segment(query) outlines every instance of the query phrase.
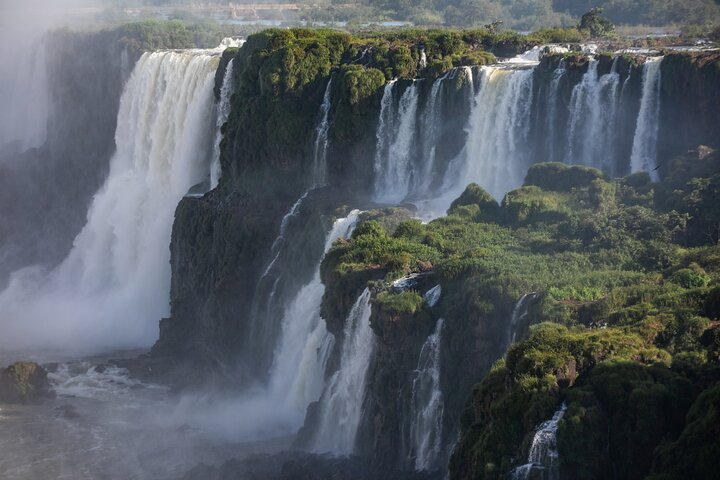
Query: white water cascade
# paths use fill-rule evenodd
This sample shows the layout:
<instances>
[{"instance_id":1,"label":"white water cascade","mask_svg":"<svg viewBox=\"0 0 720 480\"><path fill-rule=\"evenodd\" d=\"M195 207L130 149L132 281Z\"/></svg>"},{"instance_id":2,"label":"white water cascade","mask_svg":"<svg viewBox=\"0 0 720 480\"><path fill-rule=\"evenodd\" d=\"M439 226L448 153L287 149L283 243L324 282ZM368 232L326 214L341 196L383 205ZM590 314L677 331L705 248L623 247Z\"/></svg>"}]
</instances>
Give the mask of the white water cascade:
<instances>
[{"instance_id":1,"label":"white water cascade","mask_svg":"<svg viewBox=\"0 0 720 480\"><path fill-rule=\"evenodd\" d=\"M566 410L566 405L563 403L559 410L555 413L551 419L541 424L535 432L528 457L527 463L518 467L511 472L511 478L514 480L530 480L530 478L535 478L543 480L559 480L559 456L557 448L557 432L559 423L563 416ZM538 471L538 476L530 476L534 471Z\"/></svg>"},{"instance_id":2,"label":"white water cascade","mask_svg":"<svg viewBox=\"0 0 720 480\"><path fill-rule=\"evenodd\" d=\"M158 319L168 316L170 287L169 242L175 208L189 188L207 179L212 154L215 123L213 89L215 72L222 47L214 50L167 51L144 54L136 65L121 97L115 140L118 149L111 160L108 179L94 197L85 225L67 258L52 272L45 274L33 268L14 273L9 286L0 296L0 317L3 323L0 346L13 348L29 346L87 349L150 345L157 337Z\"/></svg>"},{"instance_id":3,"label":"white water cascade","mask_svg":"<svg viewBox=\"0 0 720 480\"><path fill-rule=\"evenodd\" d=\"M599 60L591 59L588 65L588 69L581 81L573 89L570 102L570 111L567 128L567 146L565 162L569 164L581 164L612 172L612 162L616 156L613 149L617 142L616 136L617 132L615 127L620 98L620 76L617 70L617 59L614 61L610 73L600 76L598 72Z\"/></svg>"},{"instance_id":4,"label":"white water cascade","mask_svg":"<svg viewBox=\"0 0 720 480\"><path fill-rule=\"evenodd\" d=\"M416 128L418 108L419 90L418 81L414 81L404 92L395 111L392 93L395 82L388 83L385 88L381 105L380 124L378 128L375 167L375 197L379 202L396 203L402 201L409 193L413 175L413 147L416 135Z\"/></svg>"},{"instance_id":5,"label":"white water cascade","mask_svg":"<svg viewBox=\"0 0 720 480\"><path fill-rule=\"evenodd\" d=\"M641 104L632 148L631 165L631 172L645 171L649 172L653 180L658 181L656 168L658 133L659 129L660 101L661 79L661 65L663 57L648 58L643 68Z\"/></svg>"},{"instance_id":6,"label":"white water cascade","mask_svg":"<svg viewBox=\"0 0 720 480\"><path fill-rule=\"evenodd\" d=\"M344 339L338 371L332 376L320 400L318 428L315 435L313 450L317 452L329 452L341 455L353 454L356 436L362 413L367 372L375 345L375 337L369 322L371 311L371 291L366 288L354 304L347 318L344 333Z\"/></svg>"},{"instance_id":7,"label":"white water cascade","mask_svg":"<svg viewBox=\"0 0 720 480\"><path fill-rule=\"evenodd\" d=\"M317 127L314 147L313 170L313 181L315 185L322 185L326 183L327 179L327 150L329 141L328 137L329 125L329 116L331 105L332 86L333 76L331 76L328 82L324 93L319 115L320 120Z\"/></svg>"},{"instance_id":8,"label":"white water cascade","mask_svg":"<svg viewBox=\"0 0 720 480\"><path fill-rule=\"evenodd\" d=\"M324 384L324 376L327 360L335 341L334 336L327 331L325 323L320 316L320 310L325 288L320 276L320 264L318 264L311 281L301 288L293 300L287 305L282 322L282 333L278 347L275 352L270 383L270 397L281 403L295 415L294 429L301 425L307 406L320 397ZM337 220L325 240L324 253L328 252L337 239L350 237L357 222L360 211L354 209L348 216Z\"/></svg>"},{"instance_id":9,"label":"white water cascade","mask_svg":"<svg viewBox=\"0 0 720 480\"><path fill-rule=\"evenodd\" d=\"M525 147L530 127L530 111L532 104L532 87L533 71L529 69L517 69L494 66L480 67L480 85L472 106L468 127L468 140L459 157L453 160L445 177L444 190L455 197L463 190L468 183L475 182L481 185L495 197L501 199L505 193L521 184L528 164L528 152Z\"/></svg>"},{"instance_id":10,"label":"white water cascade","mask_svg":"<svg viewBox=\"0 0 720 480\"><path fill-rule=\"evenodd\" d=\"M428 470L436 467L442 450L442 432L444 405L443 396L440 385L440 360L441 336L444 323L444 319L439 319L436 324L435 331L428 337L421 350L416 368L413 373L412 388L410 403L411 409L410 422L410 447L409 460L414 463L415 470Z\"/></svg>"},{"instance_id":11,"label":"white water cascade","mask_svg":"<svg viewBox=\"0 0 720 480\"><path fill-rule=\"evenodd\" d=\"M0 133L0 153L15 153L42 146L46 140L50 103L48 77L46 36L42 30L25 30L16 25L1 25L0 30L0 58L4 60L0 68Z\"/></svg>"},{"instance_id":12,"label":"white water cascade","mask_svg":"<svg viewBox=\"0 0 720 480\"><path fill-rule=\"evenodd\" d=\"M545 127L547 132L546 140L548 151L548 159L550 160L554 159L555 153L555 147L554 143L555 137L554 133L555 127L554 123L558 106L558 90L562 80L567 75L566 61L565 59L561 59L558 66L553 72L553 76L550 85L548 95L548 113L546 119L546 123Z\"/></svg>"},{"instance_id":13,"label":"white water cascade","mask_svg":"<svg viewBox=\"0 0 720 480\"><path fill-rule=\"evenodd\" d=\"M522 295L514 307L508 332L508 346L516 342L519 330L520 324L524 321L528 314L528 309L532 301L538 298L540 294L537 292L532 292L527 294Z\"/></svg>"},{"instance_id":14,"label":"white water cascade","mask_svg":"<svg viewBox=\"0 0 720 480\"><path fill-rule=\"evenodd\" d=\"M320 278L320 259L311 280L297 291L283 308L277 344L272 352L271 364L267 381L244 391L238 398L219 398L207 397L201 394L187 396L172 414L178 419L192 418L193 423L208 429L223 432L231 438L247 440L261 440L294 434L303 424L308 405L320 398L324 388L327 362L335 344L335 337L327 331L325 321L319 316L325 287ZM354 209L346 217L336 220L325 238L324 251L328 252L337 239L350 237L357 222L360 211ZM266 341L252 333L251 337L259 342Z\"/></svg>"},{"instance_id":15,"label":"white water cascade","mask_svg":"<svg viewBox=\"0 0 720 480\"><path fill-rule=\"evenodd\" d=\"M422 146L422 163L418 177L415 180L414 191L421 196L427 196L431 189L435 171L439 127L442 121L441 114L443 105L442 100L441 89L445 81L452 74L456 74L457 70L451 70L436 80L433 84L423 113L421 126Z\"/></svg>"},{"instance_id":16,"label":"white water cascade","mask_svg":"<svg viewBox=\"0 0 720 480\"><path fill-rule=\"evenodd\" d=\"M217 110L215 140L213 147L213 155L210 173L210 188L213 189L217 187L221 176L220 149L222 138L223 138L222 127L228 120L231 108L231 100L234 90L233 72L234 59L231 59L227 65L220 92L220 97L216 109Z\"/></svg>"}]
</instances>

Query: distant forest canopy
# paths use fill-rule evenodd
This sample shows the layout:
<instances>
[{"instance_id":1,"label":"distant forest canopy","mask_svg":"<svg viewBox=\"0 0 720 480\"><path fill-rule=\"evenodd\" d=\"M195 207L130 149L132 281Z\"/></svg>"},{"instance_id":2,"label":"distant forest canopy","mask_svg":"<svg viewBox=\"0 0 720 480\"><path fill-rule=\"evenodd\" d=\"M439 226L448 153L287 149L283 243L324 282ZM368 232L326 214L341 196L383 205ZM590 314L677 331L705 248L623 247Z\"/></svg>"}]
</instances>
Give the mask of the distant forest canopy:
<instances>
[{"instance_id":1,"label":"distant forest canopy","mask_svg":"<svg viewBox=\"0 0 720 480\"><path fill-rule=\"evenodd\" d=\"M127 5L137 4L154 5L206 4L295 3L303 8L301 15L304 19L315 21L349 21L360 22L390 20L408 21L420 25L476 26L499 21L503 22L504 27L525 30L551 26L574 26L582 14L595 7L601 7L606 18L619 25L639 25L656 26L679 25L708 25L720 23L720 0L358 0L235 0L231 2L224 0L214 0L199 2L195 0L127 0L119 3Z\"/></svg>"}]
</instances>

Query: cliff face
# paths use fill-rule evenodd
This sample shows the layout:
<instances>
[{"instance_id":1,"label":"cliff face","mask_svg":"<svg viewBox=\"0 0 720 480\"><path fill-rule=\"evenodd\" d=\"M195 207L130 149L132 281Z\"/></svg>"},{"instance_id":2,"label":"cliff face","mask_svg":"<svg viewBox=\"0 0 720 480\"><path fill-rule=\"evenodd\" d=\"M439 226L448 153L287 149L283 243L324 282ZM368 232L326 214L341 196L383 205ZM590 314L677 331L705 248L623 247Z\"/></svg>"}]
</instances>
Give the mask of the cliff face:
<instances>
[{"instance_id":1,"label":"cliff face","mask_svg":"<svg viewBox=\"0 0 720 480\"><path fill-rule=\"evenodd\" d=\"M408 213L373 210L348 242L341 242L327 254L320 270L326 288L321 314L338 342L328 364L328 376L337 369L344 322L353 303L368 284L373 292L371 324L378 346L371 360L356 448L359 454L369 457L374 468L414 468L411 438L413 377L423 347L442 318L439 379L444 405L438 462L430 468L442 468L459 433L461 439L451 462L454 478L501 478L526 455L534 426L550 416L570 387L595 398L597 411L605 408L602 389L585 380L589 365L615 358L602 349L621 341L621 333L592 338L610 311L635 308L635 303L607 306L600 301L641 280L650 284L688 260L675 252L678 245L711 224L707 218L688 220L681 216L700 211L692 195L683 195L679 218L661 200L686 188L689 179L668 180L673 187L656 194L643 173L612 183L598 170L554 164L531 170L525 186L507 194L500 205L477 185L470 188L453 205L448 216L424 225L406 218ZM192 368L196 375L173 378L180 384L232 379L232 386L266 379L285 300L306 281L322 255L322 241L332 219L348 211L345 205L367 206L373 177L377 125L385 82L399 76L394 102L411 86L408 77L422 76L420 99L430 94L433 79L467 62L485 59L471 38L445 44L442 36L423 39L428 65L420 69L420 41L406 37L357 39L335 31L283 30L252 35L241 49L226 51L221 66L233 61L235 93L221 148L222 178L219 187L200 198L185 198L177 208L171 246L173 276L171 317L162 321L160 338L150 357L155 373L169 373L172 365ZM616 139L618 155L626 160L607 169L619 175L627 173L641 94L642 65L637 57L601 57L596 68L601 76L615 70L624 89L619 121L628 132ZM562 129L547 143L541 124L551 106L544 101L561 58L547 57L535 71L532 142L538 146L533 161L547 160L561 142ZM461 150L467 135L462 119L468 115L469 81L460 74L443 84L443 115L453 121L444 132L448 159ZM571 332L538 330L541 342L556 335L575 346L545 364L540 346L517 347L512 362L493 364L504 355L512 338L523 339L530 325L544 320L589 330L579 339ZM635 362L649 385L664 381L646 368L669 359L643 332L616 358ZM316 127L328 83L331 94L326 186L306 193L318 181L314 175ZM556 91L559 105L567 105L590 65L584 56L564 57L567 73ZM389 283L408 273L427 273L429 280L401 293ZM312 437L318 409L311 407L298 443L306 445ZM443 292L437 305L429 306L421 297L436 284ZM578 437L567 437L563 426L558 437L563 450ZM516 319L521 297L535 291ZM707 131L719 131L709 109ZM664 85L672 85L673 70L663 71ZM663 86L662 95L676 97L680 93ZM710 198L713 186L705 185L701 198ZM658 427L676 435L678 424ZM576 418L579 405L568 408L569 418ZM595 417L582 417L589 430ZM694 148L690 137L677 143ZM568 121L569 108L557 115ZM580 475L569 463L562 468ZM600 436L585 446L598 446ZM649 471L647 461L637 471ZM225 69L218 69L218 86Z\"/></svg>"},{"instance_id":2,"label":"cliff face","mask_svg":"<svg viewBox=\"0 0 720 480\"><path fill-rule=\"evenodd\" d=\"M658 150L659 156L666 162L678 155L682 155L695 145L707 145L718 148L717 134L720 123L720 92L717 87L720 82L720 52L673 52L666 55L661 66L661 117Z\"/></svg>"},{"instance_id":3,"label":"cliff face","mask_svg":"<svg viewBox=\"0 0 720 480\"><path fill-rule=\"evenodd\" d=\"M215 86L220 85L227 65L232 59L234 90L230 118L225 126L221 151L222 179L218 188L201 199L184 199L178 207L171 248L173 270L171 318L162 322L160 339L153 350L153 359L185 359L192 364L209 366L216 371L228 369L239 383L262 379L267 374L277 330L283 296L293 288L282 279L276 291L263 273L273 261L273 245L279 236L282 219L303 194L319 181L314 175L316 129L320 107L329 81L332 102L328 116L333 119L328 130L327 177L319 182L328 185L326 193L311 192L309 199L319 194L318 215L352 201L356 205L366 201L372 182L376 130L383 88L388 78L419 74L436 76L465 61L486 61L493 56L461 57L460 53L474 48L461 41L445 44L442 34L425 41L430 65L419 72L420 40L413 37L393 39L357 39L341 32L300 30L271 30L250 36L241 50L229 49L223 57ZM235 365L258 365L250 371L237 373ZM275 295L272 309L263 304L269 293ZM462 129L452 129L446 135L462 137ZM307 265L291 273L299 279ZM446 63L438 67L436 60L446 55ZM448 112L461 107L449 101ZM298 252L310 247L310 243L296 246ZM282 242L286 246L295 242L294 236ZM307 232L307 227L299 226L297 232ZM265 337L259 343L254 335Z\"/></svg>"}]
</instances>

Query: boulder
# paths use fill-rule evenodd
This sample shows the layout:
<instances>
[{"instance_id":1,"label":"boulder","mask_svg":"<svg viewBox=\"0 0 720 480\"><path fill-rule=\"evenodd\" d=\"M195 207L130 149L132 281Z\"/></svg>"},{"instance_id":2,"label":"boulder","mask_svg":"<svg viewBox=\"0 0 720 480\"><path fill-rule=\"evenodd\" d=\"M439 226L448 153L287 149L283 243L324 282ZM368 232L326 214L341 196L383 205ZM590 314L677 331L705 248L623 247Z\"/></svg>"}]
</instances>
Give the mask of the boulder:
<instances>
[{"instance_id":1,"label":"boulder","mask_svg":"<svg viewBox=\"0 0 720 480\"><path fill-rule=\"evenodd\" d=\"M54 398L55 394L51 387L47 377L47 371L35 362L16 362L5 369L0 371L0 402L9 403L38 403L49 398Z\"/></svg>"}]
</instances>

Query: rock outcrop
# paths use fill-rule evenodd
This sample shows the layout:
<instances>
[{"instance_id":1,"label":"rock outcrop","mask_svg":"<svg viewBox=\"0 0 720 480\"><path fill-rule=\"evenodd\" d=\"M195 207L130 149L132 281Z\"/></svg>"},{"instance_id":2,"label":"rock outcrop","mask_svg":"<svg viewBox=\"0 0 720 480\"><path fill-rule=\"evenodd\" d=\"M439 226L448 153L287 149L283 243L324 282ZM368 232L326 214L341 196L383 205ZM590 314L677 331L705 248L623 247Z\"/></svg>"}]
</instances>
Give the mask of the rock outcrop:
<instances>
[{"instance_id":1,"label":"rock outcrop","mask_svg":"<svg viewBox=\"0 0 720 480\"><path fill-rule=\"evenodd\" d=\"M47 371L35 362L17 362L0 371L0 402L5 403L38 403L55 396L47 377Z\"/></svg>"}]
</instances>

